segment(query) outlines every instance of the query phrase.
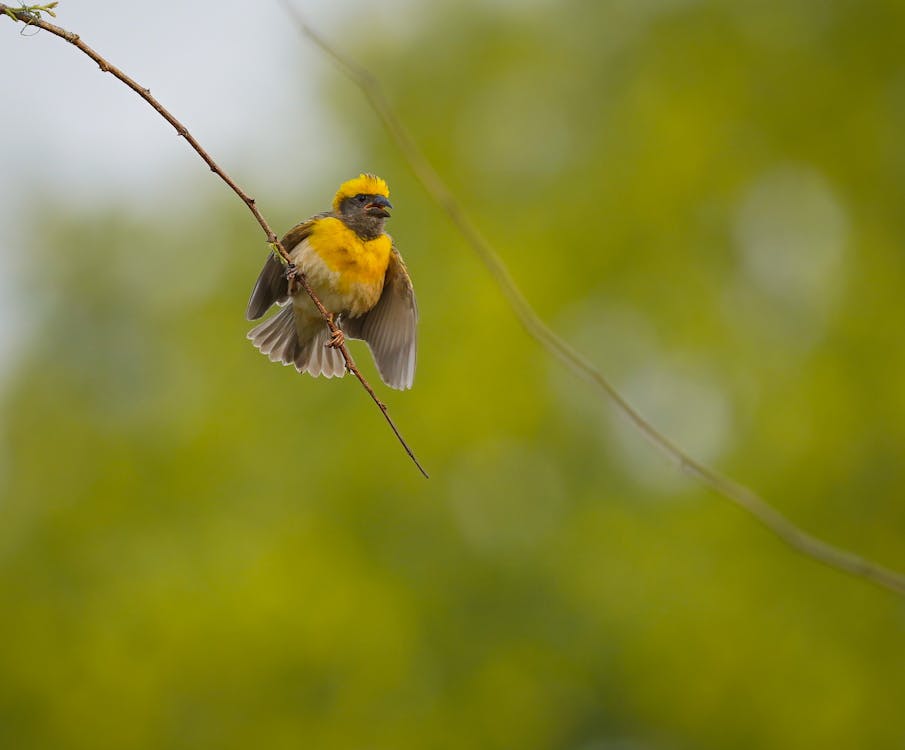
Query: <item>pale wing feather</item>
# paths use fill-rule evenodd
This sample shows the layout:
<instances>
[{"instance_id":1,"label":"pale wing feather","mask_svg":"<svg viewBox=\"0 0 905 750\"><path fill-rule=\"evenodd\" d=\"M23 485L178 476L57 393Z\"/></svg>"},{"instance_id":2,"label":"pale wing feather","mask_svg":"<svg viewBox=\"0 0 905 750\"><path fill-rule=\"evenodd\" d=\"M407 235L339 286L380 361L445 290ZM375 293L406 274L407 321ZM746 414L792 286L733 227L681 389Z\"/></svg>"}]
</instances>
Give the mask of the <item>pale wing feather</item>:
<instances>
[{"instance_id":1,"label":"pale wing feather","mask_svg":"<svg viewBox=\"0 0 905 750\"><path fill-rule=\"evenodd\" d=\"M272 361L287 364L292 363L298 350L298 340L294 310L290 307L284 307L279 313L259 324L246 335L258 349Z\"/></svg>"},{"instance_id":2,"label":"pale wing feather","mask_svg":"<svg viewBox=\"0 0 905 750\"><path fill-rule=\"evenodd\" d=\"M323 375L328 378L341 377L345 374L345 363L339 351L325 347L329 337L329 330L320 318L300 315L294 307L286 306L280 312L253 328L247 336L258 349L272 361L295 366L300 373L308 373L315 377Z\"/></svg>"},{"instance_id":3,"label":"pale wing feather","mask_svg":"<svg viewBox=\"0 0 905 750\"><path fill-rule=\"evenodd\" d=\"M348 337L362 339L368 343L382 380L390 387L401 390L411 388L413 383L416 357L416 333L418 314L415 296L410 277L399 253L393 248L386 274L382 294L377 304L365 315L344 321L343 327Z\"/></svg>"}]
</instances>

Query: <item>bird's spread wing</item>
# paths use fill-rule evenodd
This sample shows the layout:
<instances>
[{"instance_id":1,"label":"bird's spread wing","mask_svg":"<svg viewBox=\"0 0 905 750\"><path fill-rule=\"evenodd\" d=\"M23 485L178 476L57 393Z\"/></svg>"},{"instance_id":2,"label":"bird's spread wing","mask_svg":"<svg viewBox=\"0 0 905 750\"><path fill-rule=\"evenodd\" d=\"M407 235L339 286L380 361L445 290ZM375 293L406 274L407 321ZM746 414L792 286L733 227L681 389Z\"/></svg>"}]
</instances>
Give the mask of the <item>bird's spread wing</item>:
<instances>
[{"instance_id":1,"label":"bird's spread wing","mask_svg":"<svg viewBox=\"0 0 905 750\"><path fill-rule=\"evenodd\" d=\"M248 320L254 320L262 317L274 303L283 304L288 300L288 283L285 276L286 267L272 252L268 257L254 287L245 313ZM315 219L310 219L295 226L285 235L281 241L284 247L289 251L309 236Z\"/></svg>"},{"instance_id":2,"label":"bird's spread wing","mask_svg":"<svg viewBox=\"0 0 905 750\"><path fill-rule=\"evenodd\" d=\"M412 282L399 252L393 248L386 274L382 294L377 304L365 315L343 321L343 329L350 338L362 339L368 343L382 379L389 386L396 389L411 389L414 376L416 352L416 329L418 314Z\"/></svg>"}]
</instances>

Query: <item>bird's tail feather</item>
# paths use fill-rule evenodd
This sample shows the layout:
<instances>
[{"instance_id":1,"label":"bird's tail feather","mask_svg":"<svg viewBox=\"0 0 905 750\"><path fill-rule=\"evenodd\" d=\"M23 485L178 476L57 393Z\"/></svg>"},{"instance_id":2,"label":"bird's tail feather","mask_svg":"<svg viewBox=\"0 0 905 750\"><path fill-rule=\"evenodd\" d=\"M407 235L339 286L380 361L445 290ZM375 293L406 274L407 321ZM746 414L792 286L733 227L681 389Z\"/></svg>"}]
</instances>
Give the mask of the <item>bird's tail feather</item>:
<instances>
[{"instance_id":1,"label":"bird's tail feather","mask_svg":"<svg viewBox=\"0 0 905 750\"><path fill-rule=\"evenodd\" d=\"M339 350L325 347L329 337L329 330L321 318L309 319L298 317L292 305L287 305L279 313L253 328L247 335L254 345L258 349L272 361L295 366L300 373L306 372L315 377L322 375L326 377L342 377L345 373L345 364Z\"/></svg>"}]
</instances>

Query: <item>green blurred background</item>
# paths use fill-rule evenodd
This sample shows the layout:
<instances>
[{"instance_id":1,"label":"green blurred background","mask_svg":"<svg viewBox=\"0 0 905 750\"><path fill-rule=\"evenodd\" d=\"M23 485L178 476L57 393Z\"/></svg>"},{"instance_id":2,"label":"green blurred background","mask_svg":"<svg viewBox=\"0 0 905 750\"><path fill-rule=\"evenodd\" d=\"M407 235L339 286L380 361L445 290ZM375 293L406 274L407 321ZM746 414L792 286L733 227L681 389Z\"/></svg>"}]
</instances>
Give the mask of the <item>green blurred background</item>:
<instances>
[{"instance_id":1,"label":"green blurred background","mask_svg":"<svg viewBox=\"0 0 905 750\"><path fill-rule=\"evenodd\" d=\"M277 231L327 206L339 182L367 169L389 180L395 209L390 228L414 278L421 314L418 372L412 392L378 391L432 477L422 480L354 380L315 381L268 362L245 341L244 303L267 249L248 211L185 153L189 168L155 204L73 205L30 188L34 209L24 217L27 255L13 278L33 327L3 381L0 430L0 748L469 748L595 750L682 748L905 748L905 601L795 554L741 512L680 476L603 402L525 335L480 263L425 194L353 86L324 66L316 99L297 106L332 113L335 163L274 181L295 187L256 194ZM806 530L900 570L905 569L905 210L905 5L898 1L574 0L570 2L414 4L397 34L369 24L366 4L330 38L378 74L404 121L501 255L537 312L600 367L645 415L692 454L756 489ZM262 139L276 140L300 162L319 149L262 113ZM288 59L283 84L289 98L303 70ZM18 42L12 25L0 20L3 46ZM368 376L377 378L365 349L353 348ZM286 21L267 34L294 35Z\"/></svg>"}]
</instances>

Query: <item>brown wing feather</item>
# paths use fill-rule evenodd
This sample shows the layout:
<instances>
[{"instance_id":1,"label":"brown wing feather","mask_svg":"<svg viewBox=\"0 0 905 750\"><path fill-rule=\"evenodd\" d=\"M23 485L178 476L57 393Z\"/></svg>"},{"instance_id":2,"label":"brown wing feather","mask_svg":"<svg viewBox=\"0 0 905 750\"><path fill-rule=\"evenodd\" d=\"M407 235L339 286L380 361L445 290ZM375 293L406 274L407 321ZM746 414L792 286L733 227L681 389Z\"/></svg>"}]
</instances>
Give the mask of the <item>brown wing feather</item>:
<instances>
[{"instance_id":1,"label":"brown wing feather","mask_svg":"<svg viewBox=\"0 0 905 750\"><path fill-rule=\"evenodd\" d=\"M268 257L252 291L246 311L247 320L255 320L263 316L273 304L284 304L288 299L288 285L285 275L285 265L271 253ZM293 227L281 240L284 247L289 251L309 236L314 219L310 219Z\"/></svg>"},{"instance_id":2,"label":"brown wing feather","mask_svg":"<svg viewBox=\"0 0 905 750\"><path fill-rule=\"evenodd\" d=\"M411 389L414 376L416 352L417 305L411 280L400 254L393 248L386 274L382 294L377 304L365 315L343 322L343 329L349 337L365 340L368 344L382 379L389 386L396 389Z\"/></svg>"}]
</instances>

